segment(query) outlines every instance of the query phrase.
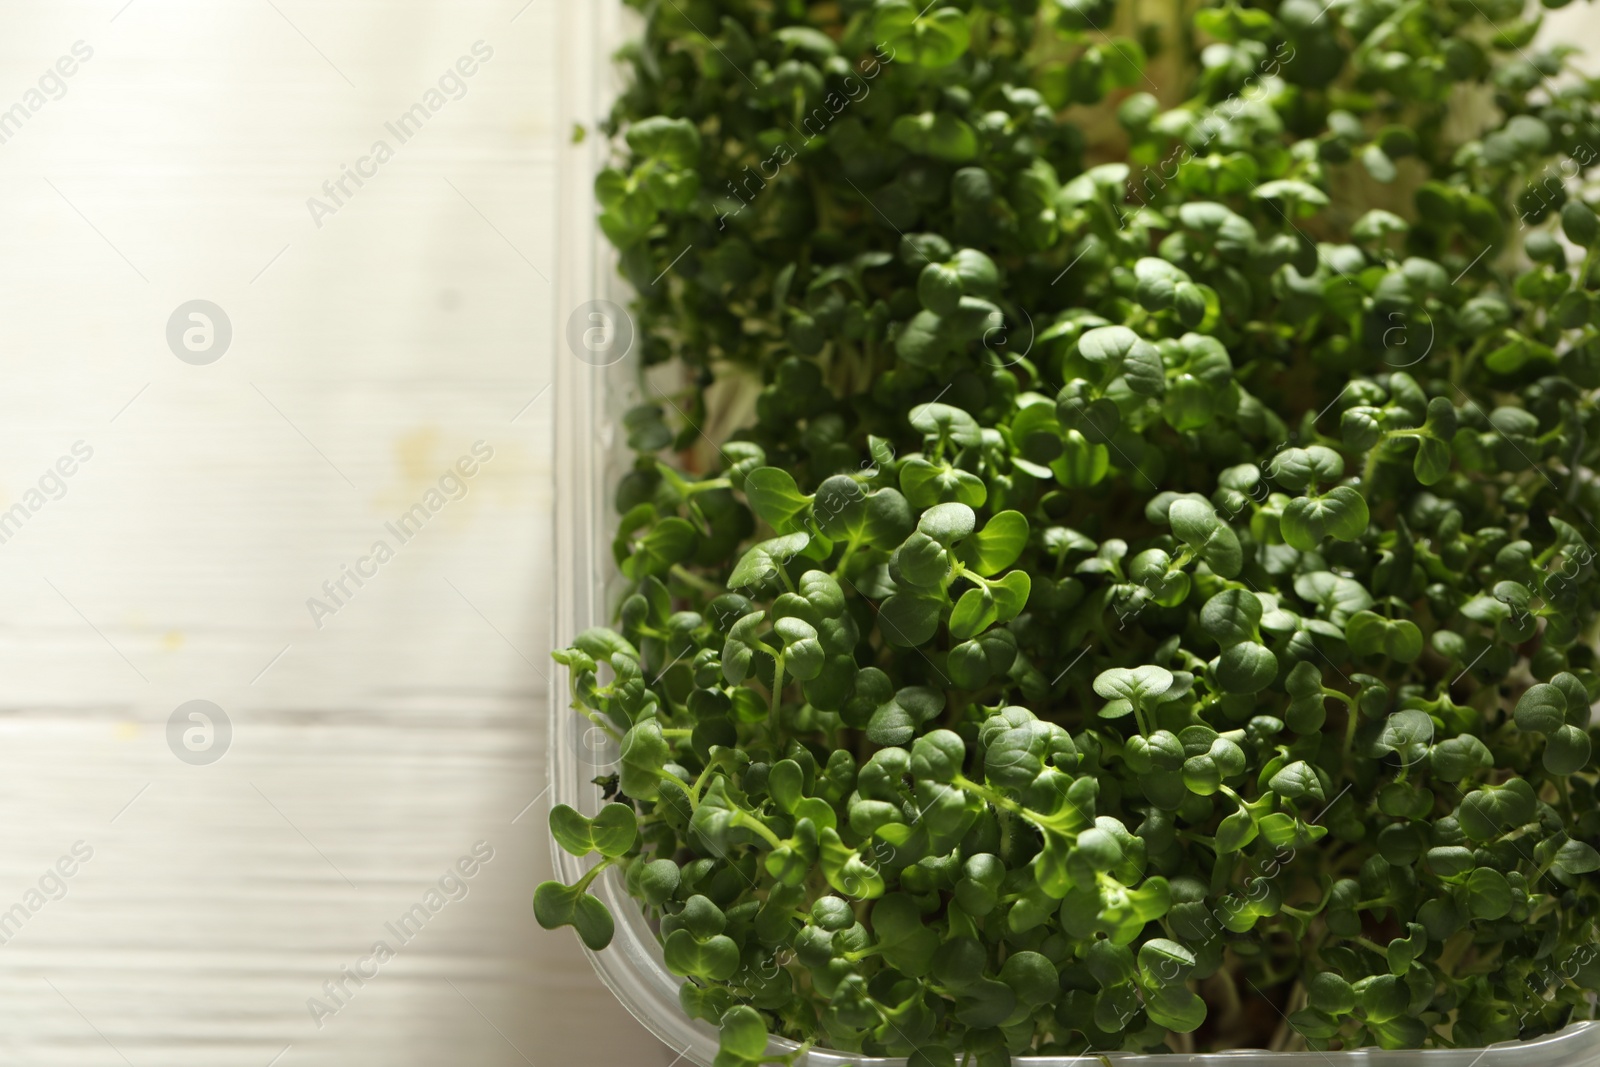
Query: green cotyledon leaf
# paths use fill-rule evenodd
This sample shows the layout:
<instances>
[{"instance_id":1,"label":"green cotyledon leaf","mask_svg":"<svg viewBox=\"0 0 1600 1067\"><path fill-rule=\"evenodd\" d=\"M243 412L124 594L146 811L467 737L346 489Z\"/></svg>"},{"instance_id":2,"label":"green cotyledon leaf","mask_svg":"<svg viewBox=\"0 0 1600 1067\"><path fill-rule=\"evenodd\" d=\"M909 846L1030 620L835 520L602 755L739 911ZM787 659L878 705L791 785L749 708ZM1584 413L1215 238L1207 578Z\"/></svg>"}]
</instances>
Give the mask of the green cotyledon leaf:
<instances>
[{"instance_id":1,"label":"green cotyledon leaf","mask_svg":"<svg viewBox=\"0 0 1600 1067\"><path fill-rule=\"evenodd\" d=\"M811 499L800 493L791 474L778 468L764 467L748 472L744 482L744 492L756 514L781 533L789 532L797 519L809 506Z\"/></svg>"},{"instance_id":2,"label":"green cotyledon leaf","mask_svg":"<svg viewBox=\"0 0 1600 1067\"><path fill-rule=\"evenodd\" d=\"M579 887L570 887L554 881L541 883L534 895L534 910L537 921L546 929L554 929L567 924L574 927L582 940L591 950L598 951L608 946L614 934L614 921L605 905Z\"/></svg>"},{"instance_id":3,"label":"green cotyledon leaf","mask_svg":"<svg viewBox=\"0 0 1600 1067\"><path fill-rule=\"evenodd\" d=\"M1012 565L1023 552L1029 538L1029 525L1025 517L1016 511L1003 511L992 517L980 531L963 541L957 549L957 558L973 571L985 577L992 576Z\"/></svg>"},{"instance_id":4,"label":"green cotyledon leaf","mask_svg":"<svg viewBox=\"0 0 1600 1067\"><path fill-rule=\"evenodd\" d=\"M549 820L552 833L561 848L575 856L583 856L595 851L606 857L622 856L631 849L637 837L637 824L635 812L629 806L618 803L606 804L593 819L586 818L568 805L556 805L551 809Z\"/></svg>"},{"instance_id":5,"label":"green cotyledon leaf","mask_svg":"<svg viewBox=\"0 0 1600 1067\"><path fill-rule=\"evenodd\" d=\"M1237 536L1215 509L1206 504L1188 499L1180 499L1173 503L1168 513L1174 534L1192 548L1220 576L1226 578L1236 577L1242 568L1243 561L1242 550Z\"/></svg>"},{"instance_id":6,"label":"green cotyledon leaf","mask_svg":"<svg viewBox=\"0 0 1600 1067\"><path fill-rule=\"evenodd\" d=\"M1353 541L1365 531L1370 520L1368 505L1357 489L1347 486L1339 486L1322 495L1297 497L1285 506L1282 519L1283 539L1292 547L1306 551L1315 550L1326 537L1342 541Z\"/></svg>"}]
</instances>

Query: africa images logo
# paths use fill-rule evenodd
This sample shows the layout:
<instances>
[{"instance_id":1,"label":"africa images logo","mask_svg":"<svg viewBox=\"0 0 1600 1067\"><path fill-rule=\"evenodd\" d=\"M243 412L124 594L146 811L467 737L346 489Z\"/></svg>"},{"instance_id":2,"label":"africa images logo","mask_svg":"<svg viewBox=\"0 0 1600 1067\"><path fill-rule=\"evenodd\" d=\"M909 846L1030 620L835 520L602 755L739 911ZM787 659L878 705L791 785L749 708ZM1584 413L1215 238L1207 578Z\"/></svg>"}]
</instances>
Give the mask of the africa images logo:
<instances>
[{"instance_id":1,"label":"africa images logo","mask_svg":"<svg viewBox=\"0 0 1600 1067\"><path fill-rule=\"evenodd\" d=\"M495 455L494 447L481 440L473 444L470 455L464 455L441 475L434 486L430 486L421 498L395 520L384 524L385 531L396 542L392 546L388 538L379 538L352 564L341 564L338 575L324 582L322 588L323 597L309 597L305 604L317 629L323 628L325 618L338 614L370 580L378 575L381 567L394 558L399 546L403 546L417 536L432 517L442 511L448 503L464 499L470 493L470 482Z\"/></svg>"}]
</instances>

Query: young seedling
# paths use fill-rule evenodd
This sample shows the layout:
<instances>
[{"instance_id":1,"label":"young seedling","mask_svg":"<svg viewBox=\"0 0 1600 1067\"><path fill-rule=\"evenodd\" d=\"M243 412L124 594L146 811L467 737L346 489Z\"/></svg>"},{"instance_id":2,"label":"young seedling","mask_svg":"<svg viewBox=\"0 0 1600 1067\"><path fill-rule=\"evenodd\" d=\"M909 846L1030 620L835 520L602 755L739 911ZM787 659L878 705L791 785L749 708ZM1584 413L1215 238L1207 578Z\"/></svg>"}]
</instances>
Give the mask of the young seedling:
<instances>
[{"instance_id":1,"label":"young seedling","mask_svg":"<svg viewBox=\"0 0 1600 1067\"><path fill-rule=\"evenodd\" d=\"M932 1067L999 1067L1017 1056L1227 1049L1481 1048L1593 1018L1600 984L1600 773L1594 743L1600 494L1600 231L1587 178L1600 158L1600 83L1577 75L1526 2L1206 2L1158 25L1108 0L779 0L757 3L634 1L644 32L620 54L631 76L605 128L616 149L596 184L601 224L636 292L637 358L690 385L628 412L622 429L637 461L616 487L615 559L625 590L612 628L579 633L563 651L573 706L615 750L593 820L558 805L550 826L561 849L597 859L574 885L540 885L534 914L603 948L616 919L588 891L605 877L637 899L688 1014L720 1029L719 1067L793 1061L812 1045ZM704 429L736 425L710 448Z\"/></svg>"}]
</instances>

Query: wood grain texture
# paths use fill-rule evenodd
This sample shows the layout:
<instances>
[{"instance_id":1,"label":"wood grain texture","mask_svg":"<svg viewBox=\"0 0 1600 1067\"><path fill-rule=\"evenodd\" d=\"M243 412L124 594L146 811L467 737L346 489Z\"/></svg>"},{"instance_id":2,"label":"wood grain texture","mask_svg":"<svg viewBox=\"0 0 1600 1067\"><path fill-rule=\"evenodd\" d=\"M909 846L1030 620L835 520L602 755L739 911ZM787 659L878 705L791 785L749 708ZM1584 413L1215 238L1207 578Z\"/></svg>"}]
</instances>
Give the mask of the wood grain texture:
<instances>
[{"instance_id":1,"label":"wood grain texture","mask_svg":"<svg viewBox=\"0 0 1600 1067\"><path fill-rule=\"evenodd\" d=\"M544 749L552 532L550 380L558 314L554 300L560 39L557 0L209 0L70 2L7 6L0 42L0 112L80 40L94 53L0 148L1 318L0 511L18 502L80 440L94 455L0 547L0 909L20 903L76 841L94 854L0 946L0 1064L201 1065L659 1063L673 1059L601 987L570 937L537 930L527 899L548 868ZM184 364L166 346L166 321L178 304L201 297L222 306L234 327L231 348L211 366ZM179 704L200 697L224 708L234 729L228 754L208 767L181 763L167 747L167 719ZM495 457L404 546L385 530L480 440ZM385 130L481 39L494 56L403 146ZM387 929L481 840L494 855L405 945ZM318 628L305 602L384 537L395 555ZM395 153L318 228L305 202L382 137ZM318 1028L306 1003L382 939L397 951Z\"/></svg>"}]
</instances>

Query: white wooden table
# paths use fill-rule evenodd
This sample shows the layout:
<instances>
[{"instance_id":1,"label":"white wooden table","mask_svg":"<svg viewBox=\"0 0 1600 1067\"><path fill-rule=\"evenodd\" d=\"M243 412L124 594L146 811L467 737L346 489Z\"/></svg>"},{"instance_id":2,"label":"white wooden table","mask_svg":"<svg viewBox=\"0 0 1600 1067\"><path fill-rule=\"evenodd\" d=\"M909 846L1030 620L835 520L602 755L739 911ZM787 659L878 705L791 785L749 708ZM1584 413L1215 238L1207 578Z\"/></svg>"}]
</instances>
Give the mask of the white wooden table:
<instances>
[{"instance_id":1,"label":"white wooden table","mask_svg":"<svg viewBox=\"0 0 1600 1067\"><path fill-rule=\"evenodd\" d=\"M93 54L0 131L0 381L0 512L22 503L0 553L0 907L24 906L0 934L0 1063L23 1065L486 1065L668 1062L673 1058L600 988L570 935L538 930L527 901L548 867L543 745L551 580L551 373L556 334L554 208L560 43L558 0L65 0L6 6L0 21L0 116L81 40ZM216 702L233 726L227 755L208 766L182 763L167 746L168 716L194 698ZM166 343L168 316L194 298L220 305L233 325L228 350L208 366L181 362ZM481 439L495 455L406 545L384 531ZM479 840L494 853L407 944L388 931ZM387 129L481 41L494 51L404 145ZM396 552L318 628L305 603L383 537ZM395 151L318 226L306 202L383 138ZM307 1005L344 966L377 972L317 1025ZM27 495L77 441L93 451L54 500ZM93 857L36 897L27 895L79 840ZM398 950L390 961L362 963L379 939Z\"/></svg>"}]
</instances>

